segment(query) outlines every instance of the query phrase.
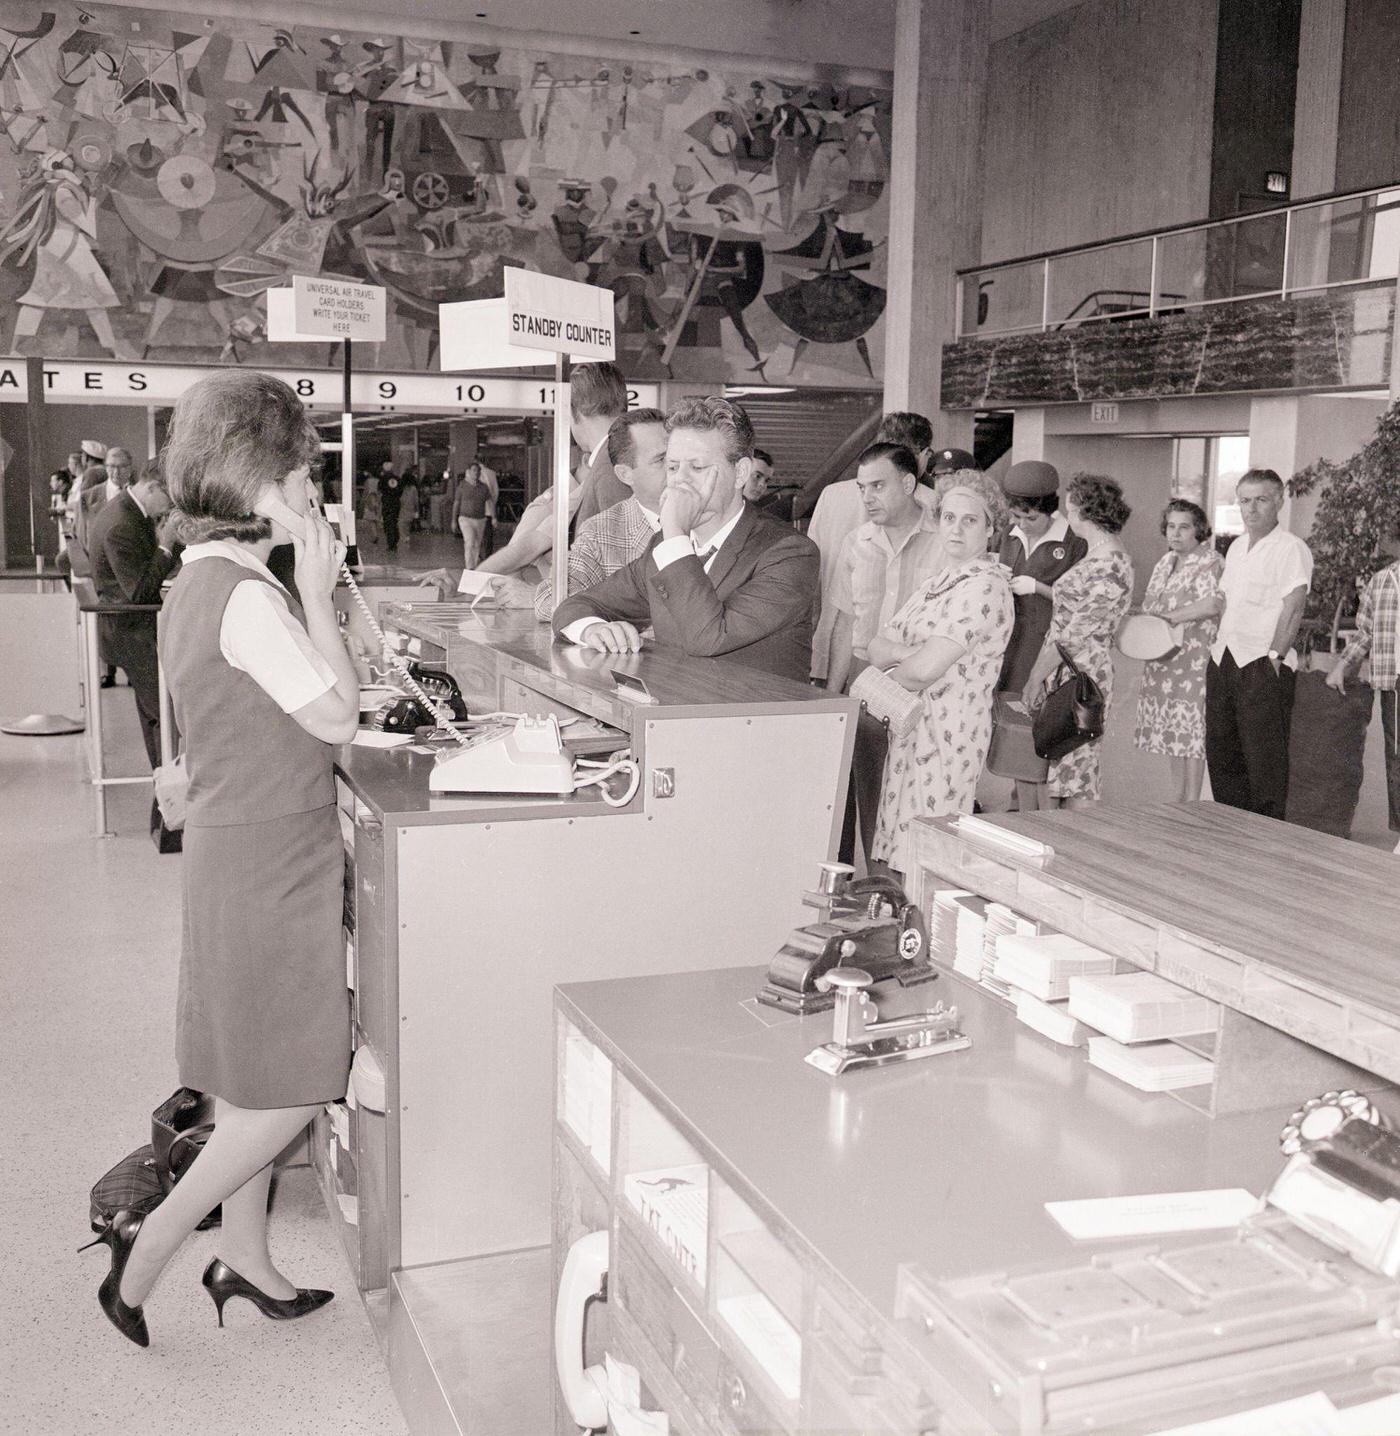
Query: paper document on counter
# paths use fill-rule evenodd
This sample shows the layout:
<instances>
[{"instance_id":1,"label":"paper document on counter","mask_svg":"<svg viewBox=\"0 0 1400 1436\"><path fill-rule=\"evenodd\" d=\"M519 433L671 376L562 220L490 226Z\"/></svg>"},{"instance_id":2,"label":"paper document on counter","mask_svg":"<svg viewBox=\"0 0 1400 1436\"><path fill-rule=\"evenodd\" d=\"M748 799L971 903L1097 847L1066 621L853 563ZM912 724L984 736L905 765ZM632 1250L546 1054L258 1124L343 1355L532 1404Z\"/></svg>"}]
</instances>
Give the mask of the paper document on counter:
<instances>
[{"instance_id":1,"label":"paper document on counter","mask_svg":"<svg viewBox=\"0 0 1400 1436\"><path fill-rule=\"evenodd\" d=\"M1123 1238L1173 1232L1196 1231L1232 1228L1261 1209L1261 1200L1242 1188L1047 1202L1044 1209L1074 1240Z\"/></svg>"},{"instance_id":2,"label":"paper document on counter","mask_svg":"<svg viewBox=\"0 0 1400 1436\"><path fill-rule=\"evenodd\" d=\"M382 749L402 746L413 742L413 734L399 734L370 729L359 729L352 738L352 746L357 746Z\"/></svg>"}]
</instances>

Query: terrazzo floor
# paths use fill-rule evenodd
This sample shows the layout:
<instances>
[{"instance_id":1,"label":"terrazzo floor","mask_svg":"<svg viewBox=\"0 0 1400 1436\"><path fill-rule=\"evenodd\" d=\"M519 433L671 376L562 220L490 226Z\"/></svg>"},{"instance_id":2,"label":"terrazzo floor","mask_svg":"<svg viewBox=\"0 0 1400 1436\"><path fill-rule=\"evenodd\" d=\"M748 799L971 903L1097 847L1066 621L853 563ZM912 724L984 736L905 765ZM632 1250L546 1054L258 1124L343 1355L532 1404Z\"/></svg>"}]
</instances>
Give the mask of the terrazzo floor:
<instances>
[{"instance_id":1,"label":"terrazzo floor","mask_svg":"<svg viewBox=\"0 0 1400 1436\"><path fill-rule=\"evenodd\" d=\"M144 1351L123 1340L102 1317L94 1297L108 1258L101 1247L77 1256L75 1249L88 1238L88 1188L120 1157L149 1139L149 1111L178 1085L173 1056L173 1023L179 942L179 857L158 855L144 832L149 789L116 789L109 812L118 837L96 839L77 738L29 739L0 735L0 1069L4 1162L0 1190L0 1431L18 1436L186 1436L341 1436L405 1432L378 1346L308 1167L287 1167L278 1178L271 1231L273 1252L282 1270L301 1285L333 1287L338 1298L323 1311L292 1324L267 1321L248 1302L230 1302L223 1331L198 1278L217 1245L217 1231L196 1234L178 1253L146 1307L152 1345ZM142 771L132 700L124 686L104 695L114 772Z\"/></svg>"}]
</instances>

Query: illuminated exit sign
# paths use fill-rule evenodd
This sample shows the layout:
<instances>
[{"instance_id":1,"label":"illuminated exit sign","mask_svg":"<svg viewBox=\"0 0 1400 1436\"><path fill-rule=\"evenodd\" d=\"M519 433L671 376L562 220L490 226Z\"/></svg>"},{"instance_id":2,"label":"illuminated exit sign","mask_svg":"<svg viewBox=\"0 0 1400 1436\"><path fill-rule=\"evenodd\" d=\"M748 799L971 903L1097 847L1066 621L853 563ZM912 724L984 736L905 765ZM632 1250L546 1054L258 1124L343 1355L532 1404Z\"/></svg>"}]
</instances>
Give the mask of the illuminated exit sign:
<instances>
[{"instance_id":1,"label":"illuminated exit sign","mask_svg":"<svg viewBox=\"0 0 1400 1436\"><path fill-rule=\"evenodd\" d=\"M1100 424L1117 424L1120 418L1119 405L1115 402L1097 402L1091 404L1090 417L1091 423Z\"/></svg>"}]
</instances>

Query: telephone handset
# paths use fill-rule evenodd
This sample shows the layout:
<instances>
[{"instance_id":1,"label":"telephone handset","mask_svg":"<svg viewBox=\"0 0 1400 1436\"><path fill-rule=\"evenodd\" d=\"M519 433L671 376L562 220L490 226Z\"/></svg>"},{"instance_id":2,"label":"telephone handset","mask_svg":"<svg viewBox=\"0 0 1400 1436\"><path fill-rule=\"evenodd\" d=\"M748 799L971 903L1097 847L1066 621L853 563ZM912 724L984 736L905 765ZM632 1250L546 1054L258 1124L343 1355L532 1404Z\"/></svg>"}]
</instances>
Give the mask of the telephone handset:
<instances>
[{"instance_id":1,"label":"telephone handset","mask_svg":"<svg viewBox=\"0 0 1400 1436\"><path fill-rule=\"evenodd\" d=\"M446 729L460 746L467 747L467 740L453 725L454 713L451 706L429 692L419 682L403 659L393 650L375 616L360 590L347 564L341 563L341 575L384 652L409 689L441 726ZM255 500L253 507L256 512L278 524L291 535L304 539L306 532L306 520L283 501L274 488L269 487Z\"/></svg>"}]
</instances>

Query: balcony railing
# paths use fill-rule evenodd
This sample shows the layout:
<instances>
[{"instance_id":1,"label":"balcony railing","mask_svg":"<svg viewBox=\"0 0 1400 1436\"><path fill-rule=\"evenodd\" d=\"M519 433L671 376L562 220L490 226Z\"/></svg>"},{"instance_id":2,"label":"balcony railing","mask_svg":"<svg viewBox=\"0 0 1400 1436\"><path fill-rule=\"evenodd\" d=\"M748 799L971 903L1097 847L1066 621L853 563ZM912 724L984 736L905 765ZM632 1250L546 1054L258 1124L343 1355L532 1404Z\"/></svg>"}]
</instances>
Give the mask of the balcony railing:
<instances>
[{"instance_id":1,"label":"balcony railing","mask_svg":"<svg viewBox=\"0 0 1400 1436\"><path fill-rule=\"evenodd\" d=\"M957 335L966 339L1062 329L1092 323L1153 316L1262 298L1285 298L1335 289L1395 282L1400 264L1400 187L1386 187L1120 239L959 271Z\"/></svg>"}]
</instances>

